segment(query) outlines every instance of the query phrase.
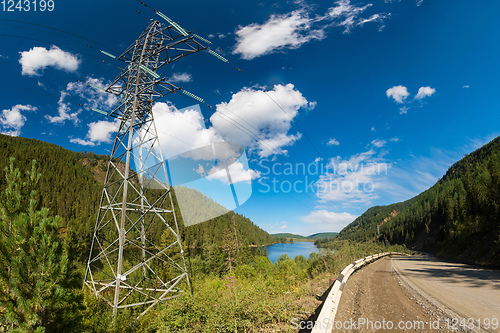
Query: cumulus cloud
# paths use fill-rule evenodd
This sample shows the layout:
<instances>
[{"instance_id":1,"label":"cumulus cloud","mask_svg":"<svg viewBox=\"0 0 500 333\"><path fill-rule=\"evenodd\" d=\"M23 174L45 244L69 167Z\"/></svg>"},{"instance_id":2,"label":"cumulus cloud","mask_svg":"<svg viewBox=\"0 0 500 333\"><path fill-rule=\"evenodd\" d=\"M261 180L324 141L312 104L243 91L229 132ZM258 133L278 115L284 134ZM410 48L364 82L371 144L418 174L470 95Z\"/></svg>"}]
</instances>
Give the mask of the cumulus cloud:
<instances>
[{"instance_id":1,"label":"cumulus cloud","mask_svg":"<svg viewBox=\"0 0 500 333\"><path fill-rule=\"evenodd\" d=\"M316 232L339 232L346 226L357 218L358 216L346 212L340 213L333 212L323 209L319 210L315 210L306 216L304 216L301 218L305 223L310 224L309 229L311 233Z\"/></svg>"},{"instance_id":2,"label":"cumulus cloud","mask_svg":"<svg viewBox=\"0 0 500 333\"><path fill-rule=\"evenodd\" d=\"M334 138L332 138L328 141L327 145L333 146L337 146L340 145L340 142Z\"/></svg>"},{"instance_id":3,"label":"cumulus cloud","mask_svg":"<svg viewBox=\"0 0 500 333\"><path fill-rule=\"evenodd\" d=\"M22 75L37 76L41 75L39 71L48 67L52 67L69 72L75 72L78 68L81 61L74 55L68 52L62 50L56 46L53 46L49 49L41 47L34 47L28 51L21 52L21 57L19 61L22 67Z\"/></svg>"},{"instance_id":4,"label":"cumulus cloud","mask_svg":"<svg viewBox=\"0 0 500 333\"><path fill-rule=\"evenodd\" d=\"M193 81L192 80L192 75L188 73L175 73L167 80L173 83L183 82L184 83Z\"/></svg>"},{"instance_id":5,"label":"cumulus cloud","mask_svg":"<svg viewBox=\"0 0 500 333\"><path fill-rule=\"evenodd\" d=\"M70 142L73 143L85 146L94 146L98 145L102 143L111 143L113 139L112 135L118 131L120 123L121 122L117 119L113 121L102 121L92 122L88 124L88 132L85 139L77 138L70 138Z\"/></svg>"},{"instance_id":6,"label":"cumulus cloud","mask_svg":"<svg viewBox=\"0 0 500 333\"><path fill-rule=\"evenodd\" d=\"M327 29L333 27L344 27L344 33L349 33L355 27L361 27L370 22L377 22L381 23L391 15L383 13L377 13L365 18L359 16L372 5L358 6L351 4L349 0L341 0L336 2L334 7L329 8L324 15L311 15L311 10L306 6L301 6L301 9L282 15L272 15L264 24L253 23L247 26L242 27L240 26L236 32L236 44L233 54L239 54L244 59L250 60L257 57L269 54L285 49L292 49L297 48L312 40L320 40L326 37Z\"/></svg>"},{"instance_id":7,"label":"cumulus cloud","mask_svg":"<svg viewBox=\"0 0 500 333\"><path fill-rule=\"evenodd\" d=\"M302 11L297 11L283 15L274 15L265 23L261 25L255 23L241 28L236 33L237 44L233 53L240 54L243 59L249 60L263 55L268 54L285 47L290 48L296 48L309 41L314 38L322 38L322 34L309 34L309 30L311 22L306 13Z\"/></svg>"},{"instance_id":8,"label":"cumulus cloud","mask_svg":"<svg viewBox=\"0 0 500 333\"><path fill-rule=\"evenodd\" d=\"M24 125L27 118L21 112L28 111L35 111L38 109L30 105L23 105L19 104L14 106L10 109L3 110L0 116L0 124L2 125L2 129L1 133L6 135L15 136L19 136L21 132L21 129Z\"/></svg>"},{"instance_id":9,"label":"cumulus cloud","mask_svg":"<svg viewBox=\"0 0 500 333\"><path fill-rule=\"evenodd\" d=\"M112 142L113 138L111 136L112 134L117 132L119 128L120 122L117 118L115 121L101 121L93 122L88 125L89 129L87 137L91 142L98 143L108 143Z\"/></svg>"},{"instance_id":10,"label":"cumulus cloud","mask_svg":"<svg viewBox=\"0 0 500 333\"><path fill-rule=\"evenodd\" d=\"M214 142L220 142L224 141L216 132L213 128L206 128L203 117L198 107L186 108L182 110L178 110L174 105L161 102L153 104L153 112L157 127L159 140L161 144L162 152L164 158L172 157L194 149L211 145Z\"/></svg>"},{"instance_id":11,"label":"cumulus cloud","mask_svg":"<svg viewBox=\"0 0 500 333\"><path fill-rule=\"evenodd\" d=\"M179 110L170 104L160 102L153 105L153 111L158 131L158 137L161 144L162 154L165 159L174 158L179 155L185 156L189 156L195 159L213 158L213 151L211 147L213 143L218 143L225 142L224 138L212 127L206 128L204 119L198 106L194 106ZM232 183L249 183L253 180L260 177L260 173L247 167L240 160L232 163L227 167L230 174ZM202 177L206 176L208 180L218 180L225 184L229 184L229 181L226 169L218 171L215 167L210 170L205 170L202 165L199 165L196 171ZM236 156L237 152L230 150L231 146L225 146L225 152L218 144L217 149L218 158L227 158L231 160L230 156Z\"/></svg>"},{"instance_id":12,"label":"cumulus cloud","mask_svg":"<svg viewBox=\"0 0 500 333\"><path fill-rule=\"evenodd\" d=\"M416 96L414 98L420 100L426 97L432 96L436 91L435 89L428 86L424 87L420 87Z\"/></svg>"},{"instance_id":13,"label":"cumulus cloud","mask_svg":"<svg viewBox=\"0 0 500 333\"><path fill-rule=\"evenodd\" d=\"M302 94L291 84L285 85L275 85L273 89L268 91L246 88L234 94L231 100L217 105L217 111L211 116L210 120L216 132L229 142L236 142L258 153L261 158L276 154L284 154L288 152L282 148L292 145L301 138L301 133L290 134L292 123L301 108L307 108L310 104Z\"/></svg>"},{"instance_id":14,"label":"cumulus cloud","mask_svg":"<svg viewBox=\"0 0 500 333\"><path fill-rule=\"evenodd\" d=\"M386 94L388 98L392 98L398 103L404 103L405 99L410 95L406 87L401 85L399 85L391 88L386 91Z\"/></svg>"}]
</instances>

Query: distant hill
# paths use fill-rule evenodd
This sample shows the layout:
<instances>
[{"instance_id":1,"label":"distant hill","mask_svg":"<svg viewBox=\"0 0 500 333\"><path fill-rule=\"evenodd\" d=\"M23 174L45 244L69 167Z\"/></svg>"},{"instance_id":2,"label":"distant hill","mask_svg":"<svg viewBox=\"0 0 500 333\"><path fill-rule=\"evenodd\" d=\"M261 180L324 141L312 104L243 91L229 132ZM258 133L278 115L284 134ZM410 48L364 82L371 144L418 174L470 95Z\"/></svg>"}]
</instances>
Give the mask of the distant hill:
<instances>
[{"instance_id":1,"label":"distant hill","mask_svg":"<svg viewBox=\"0 0 500 333\"><path fill-rule=\"evenodd\" d=\"M389 205L372 207L341 231L338 238L364 241L376 239L394 244L405 244L414 249L433 253L450 258L482 264L490 264L500 266L500 136L465 157L451 166L447 172L434 186L415 197L404 202ZM376 232L379 225L380 235Z\"/></svg>"},{"instance_id":2,"label":"distant hill","mask_svg":"<svg viewBox=\"0 0 500 333\"><path fill-rule=\"evenodd\" d=\"M290 233L276 233L271 235L275 238L288 238L303 239L307 239L310 237L307 237Z\"/></svg>"},{"instance_id":3,"label":"distant hill","mask_svg":"<svg viewBox=\"0 0 500 333\"><path fill-rule=\"evenodd\" d=\"M74 152L56 145L32 139L0 135L0 192L6 185L3 169L8 166L10 157L16 158L15 166L23 172L28 169L33 159L37 161L38 170L42 175L37 191L40 196L42 206L49 208L51 214L61 216L65 227L71 228L77 233L81 247L85 248L90 245L91 235L95 227L97 207L99 203L108 160L109 156L86 152ZM235 220L239 244L250 245L265 245L275 242L274 238L247 218L231 211L221 216L214 218L209 221L185 228L180 217L180 229L185 245L189 247L198 247L204 242L222 245L224 233L228 228L233 229L233 219ZM196 190L184 189L183 195L187 195L192 200L194 205L203 205L203 208L217 213L224 212L223 208ZM178 211L177 216L182 216Z\"/></svg>"},{"instance_id":4,"label":"distant hill","mask_svg":"<svg viewBox=\"0 0 500 333\"><path fill-rule=\"evenodd\" d=\"M309 236L307 237L313 239L324 238L332 238L337 236L339 234L336 232L325 232L321 233L317 233Z\"/></svg>"}]
</instances>

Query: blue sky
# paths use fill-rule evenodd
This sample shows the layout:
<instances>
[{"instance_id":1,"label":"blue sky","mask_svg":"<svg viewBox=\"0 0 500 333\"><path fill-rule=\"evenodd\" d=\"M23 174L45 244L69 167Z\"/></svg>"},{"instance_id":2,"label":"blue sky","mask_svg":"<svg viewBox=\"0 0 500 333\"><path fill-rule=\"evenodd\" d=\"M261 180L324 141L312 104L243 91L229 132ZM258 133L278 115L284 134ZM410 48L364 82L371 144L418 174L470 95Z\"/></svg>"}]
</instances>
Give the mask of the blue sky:
<instances>
[{"instance_id":1,"label":"blue sky","mask_svg":"<svg viewBox=\"0 0 500 333\"><path fill-rule=\"evenodd\" d=\"M231 61L230 66L205 53L191 55L161 70L160 74L202 98L215 108L186 108L197 102L184 96L170 95L155 106L155 115L160 123L160 139L167 155L173 156L187 150L181 142L197 148L218 141L235 142L246 147L246 160L235 163L230 170L237 186L252 185L252 196L237 210L271 233L289 232L307 235L318 232L338 231L371 206L388 204L408 199L433 185L453 162L499 135L500 74L497 14L500 9L498 1L371 0L367 1L214 1L168 2L151 0L147 2L185 28L211 40L215 49ZM76 2L55 0L52 12L0 12L0 132L50 142L72 150L108 154L118 124L103 115L89 111L90 106L110 112L117 99L92 88L88 84L104 87L119 74L119 63L99 52L103 50L118 55L128 47L150 23L150 18L161 20L154 12L134 0L111 0ZM251 130L250 136L234 125L234 121ZM232 118L233 124L223 120L223 116Z\"/></svg>"}]
</instances>

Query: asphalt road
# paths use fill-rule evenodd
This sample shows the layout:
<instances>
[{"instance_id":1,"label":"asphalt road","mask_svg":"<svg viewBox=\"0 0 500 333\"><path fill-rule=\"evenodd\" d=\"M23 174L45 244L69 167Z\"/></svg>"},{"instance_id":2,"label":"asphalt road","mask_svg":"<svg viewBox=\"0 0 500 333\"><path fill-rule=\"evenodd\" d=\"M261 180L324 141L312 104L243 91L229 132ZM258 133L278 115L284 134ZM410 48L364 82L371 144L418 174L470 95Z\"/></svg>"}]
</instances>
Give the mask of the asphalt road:
<instances>
[{"instance_id":1,"label":"asphalt road","mask_svg":"<svg viewBox=\"0 0 500 333\"><path fill-rule=\"evenodd\" d=\"M447 312L452 319L458 317L460 322L463 318L470 324L474 320L475 331L484 331L487 323L495 318L499 326L495 329L491 327L485 331L500 332L500 271L482 269L472 266L444 261L428 256L414 256L406 257L402 256L391 258L391 265L398 276L426 299ZM480 323L482 329L478 329Z\"/></svg>"}]
</instances>

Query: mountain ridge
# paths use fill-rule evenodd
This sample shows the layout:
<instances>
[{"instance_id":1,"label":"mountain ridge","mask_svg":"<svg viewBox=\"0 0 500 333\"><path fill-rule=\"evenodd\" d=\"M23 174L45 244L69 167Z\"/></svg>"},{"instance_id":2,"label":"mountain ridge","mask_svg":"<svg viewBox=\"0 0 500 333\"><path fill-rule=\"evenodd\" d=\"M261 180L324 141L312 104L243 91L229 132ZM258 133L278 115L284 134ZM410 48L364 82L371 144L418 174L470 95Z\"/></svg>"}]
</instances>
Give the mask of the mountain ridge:
<instances>
[{"instance_id":1,"label":"mountain ridge","mask_svg":"<svg viewBox=\"0 0 500 333\"><path fill-rule=\"evenodd\" d=\"M54 144L34 139L15 137L0 134L0 168L2 175L0 179L0 191L4 188L6 184L3 174L4 167L8 166L10 157L15 157L15 166L23 172L29 168L33 159L37 160L37 171L42 174L37 190L41 200L40 205L49 209L51 215L58 215L62 217L63 227L72 229L78 236L78 241L81 247L86 249L90 244L91 235L94 230L104 177L109 156L105 155L98 155L92 152L75 152ZM222 245L225 230L236 228L240 236L239 240L242 245L257 246L270 244L274 242L274 238L243 215L231 211L209 221L185 228L182 222L182 218L179 219L181 234L186 246L191 248L200 246L206 242ZM204 200L201 193L195 193L192 189L189 193L199 202L207 203L211 200ZM176 206L176 212L180 215Z\"/></svg>"},{"instance_id":2,"label":"mountain ridge","mask_svg":"<svg viewBox=\"0 0 500 333\"><path fill-rule=\"evenodd\" d=\"M446 258L485 265L500 266L500 139L499 136L452 165L443 177L438 180L435 185L409 200L385 206L375 206L370 208L341 231L338 238L359 241L371 241L376 240L396 244L404 244L413 249L433 253ZM377 224L380 232L377 232Z\"/></svg>"}]
</instances>

